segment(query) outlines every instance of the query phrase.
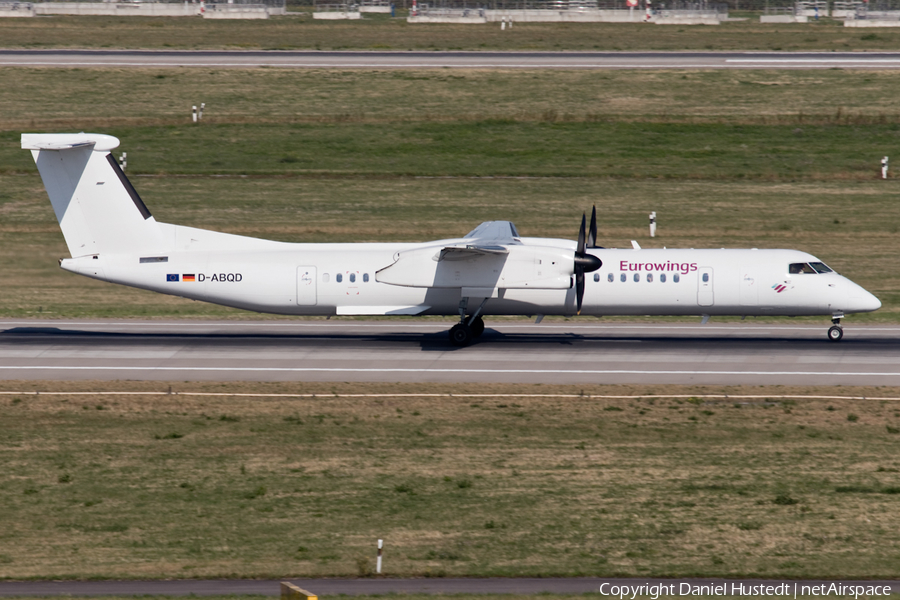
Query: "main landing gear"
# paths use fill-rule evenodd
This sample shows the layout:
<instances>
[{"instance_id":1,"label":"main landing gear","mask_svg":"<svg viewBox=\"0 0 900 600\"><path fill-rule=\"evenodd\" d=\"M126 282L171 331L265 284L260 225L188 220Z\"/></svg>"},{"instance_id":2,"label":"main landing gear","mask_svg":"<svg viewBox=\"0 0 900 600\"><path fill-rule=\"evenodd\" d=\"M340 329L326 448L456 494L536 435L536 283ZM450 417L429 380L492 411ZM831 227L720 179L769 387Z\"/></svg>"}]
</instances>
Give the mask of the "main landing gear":
<instances>
[{"instance_id":1,"label":"main landing gear","mask_svg":"<svg viewBox=\"0 0 900 600\"><path fill-rule=\"evenodd\" d=\"M466 316L466 312L469 298L465 297L461 300L459 309L460 313L460 322L452 327L449 332L449 339L451 344L458 347L463 347L468 345L483 334L485 326L480 314L487 300L485 298L473 315Z\"/></svg>"},{"instance_id":2,"label":"main landing gear","mask_svg":"<svg viewBox=\"0 0 900 600\"><path fill-rule=\"evenodd\" d=\"M843 337L843 330L840 325L840 321L842 316L835 315L832 320L833 326L829 328L827 334L829 341L834 342L840 342Z\"/></svg>"},{"instance_id":3,"label":"main landing gear","mask_svg":"<svg viewBox=\"0 0 900 600\"><path fill-rule=\"evenodd\" d=\"M484 330L484 320L480 317L475 317L470 324L468 319L464 322L459 323L455 325L450 329L449 336L451 344L458 347L463 347L468 345L475 339L481 336Z\"/></svg>"}]
</instances>

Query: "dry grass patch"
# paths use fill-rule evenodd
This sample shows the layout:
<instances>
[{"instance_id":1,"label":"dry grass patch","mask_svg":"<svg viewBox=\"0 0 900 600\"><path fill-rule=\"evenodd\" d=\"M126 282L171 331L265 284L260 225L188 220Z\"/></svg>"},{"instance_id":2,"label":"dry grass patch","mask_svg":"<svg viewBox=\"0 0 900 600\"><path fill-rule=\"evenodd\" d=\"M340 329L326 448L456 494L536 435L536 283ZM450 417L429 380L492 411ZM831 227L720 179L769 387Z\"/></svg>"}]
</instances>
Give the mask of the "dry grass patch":
<instances>
[{"instance_id":1,"label":"dry grass patch","mask_svg":"<svg viewBox=\"0 0 900 600\"><path fill-rule=\"evenodd\" d=\"M0 567L6 577L352 576L376 537L387 539L390 575L679 575L827 577L889 577L895 549L890 527L900 466L893 451L900 426L900 401L876 399L897 390L853 388L841 392L870 399L776 399L803 390L786 388L710 388L667 386L478 386L358 384L171 384L173 391L273 394L268 397L30 395L0 396L1 458L7 467L0 482L5 511L0 521L22 550ZM168 383L18 382L6 385L24 391L168 391ZM651 397L628 399L596 397L637 393ZM729 394L729 399L701 399L703 393ZM389 394L385 397L346 397L341 394ZM316 394L297 398L277 397L284 393ZM534 397L562 393L572 397ZM762 398L733 398L748 393Z\"/></svg>"},{"instance_id":2,"label":"dry grass patch","mask_svg":"<svg viewBox=\"0 0 900 600\"><path fill-rule=\"evenodd\" d=\"M206 69L171 68L127 69L105 68L1 68L0 79L17 83L0 87L0 102L4 107L0 129L12 132L28 129L155 127L190 125L192 105L205 101L204 121L209 124L357 123L479 121L497 119L526 122L561 122L632 121L706 123L782 124L794 128L806 125L867 125L898 122L900 114L892 100L900 91L900 79L891 71L845 70L819 71L716 70L712 71L456 70L384 70ZM99 94L117 101L104 103L99 111L93 99ZM776 79L780 85L765 85Z\"/></svg>"}]
</instances>

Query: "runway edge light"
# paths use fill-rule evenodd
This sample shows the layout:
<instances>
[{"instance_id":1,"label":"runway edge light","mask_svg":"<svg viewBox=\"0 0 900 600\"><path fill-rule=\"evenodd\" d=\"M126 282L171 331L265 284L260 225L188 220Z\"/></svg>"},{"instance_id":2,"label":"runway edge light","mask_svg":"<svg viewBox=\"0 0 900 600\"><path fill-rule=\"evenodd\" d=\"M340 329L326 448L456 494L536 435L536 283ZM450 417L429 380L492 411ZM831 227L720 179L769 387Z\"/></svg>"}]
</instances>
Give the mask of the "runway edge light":
<instances>
[{"instance_id":1,"label":"runway edge light","mask_svg":"<svg viewBox=\"0 0 900 600\"><path fill-rule=\"evenodd\" d=\"M377 552L376 571L377 574L381 574L382 568L382 560L383 540L378 538L377 548Z\"/></svg>"}]
</instances>

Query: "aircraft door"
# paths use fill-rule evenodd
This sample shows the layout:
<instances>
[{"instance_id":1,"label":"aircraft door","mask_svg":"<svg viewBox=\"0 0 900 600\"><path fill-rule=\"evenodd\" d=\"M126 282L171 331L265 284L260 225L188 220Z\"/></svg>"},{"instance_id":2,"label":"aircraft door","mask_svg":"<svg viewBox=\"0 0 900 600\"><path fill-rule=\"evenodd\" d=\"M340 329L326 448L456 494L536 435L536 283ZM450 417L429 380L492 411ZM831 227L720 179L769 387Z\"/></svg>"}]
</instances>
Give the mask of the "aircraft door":
<instances>
[{"instance_id":1,"label":"aircraft door","mask_svg":"<svg viewBox=\"0 0 900 600\"><path fill-rule=\"evenodd\" d=\"M316 267L312 266L301 266L297 268L297 296L296 303L300 306L311 306L317 304L316 277Z\"/></svg>"},{"instance_id":2,"label":"aircraft door","mask_svg":"<svg viewBox=\"0 0 900 600\"><path fill-rule=\"evenodd\" d=\"M714 304L713 283L713 269L708 267L701 267L698 271L698 305L704 307L711 306Z\"/></svg>"}]
</instances>

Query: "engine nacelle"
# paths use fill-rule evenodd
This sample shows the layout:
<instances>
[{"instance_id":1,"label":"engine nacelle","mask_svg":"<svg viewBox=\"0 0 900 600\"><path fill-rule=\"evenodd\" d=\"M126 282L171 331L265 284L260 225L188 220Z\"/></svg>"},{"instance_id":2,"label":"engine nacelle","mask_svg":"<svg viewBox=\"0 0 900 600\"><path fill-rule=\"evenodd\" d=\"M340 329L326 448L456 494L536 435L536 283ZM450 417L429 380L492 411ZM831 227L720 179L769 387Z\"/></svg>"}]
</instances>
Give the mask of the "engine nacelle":
<instances>
[{"instance_id":1,"label":"engine nacelle","mask_svg":"<svg viewBox=\"0 0 900 600\"><path fill-rule=\"evenodd\" d=\"M378 282L409 287L458 288L462 287L506 289L568 289L571 285L571 277L574 271L574 256L570 250L549 247L510 245L505 247L506 252L481 253L476 247L469 252L463 249L450 255L444 252L444 245L401 252L393 264L377 272L375 277Z\"/></svg>"}]
</instances>

